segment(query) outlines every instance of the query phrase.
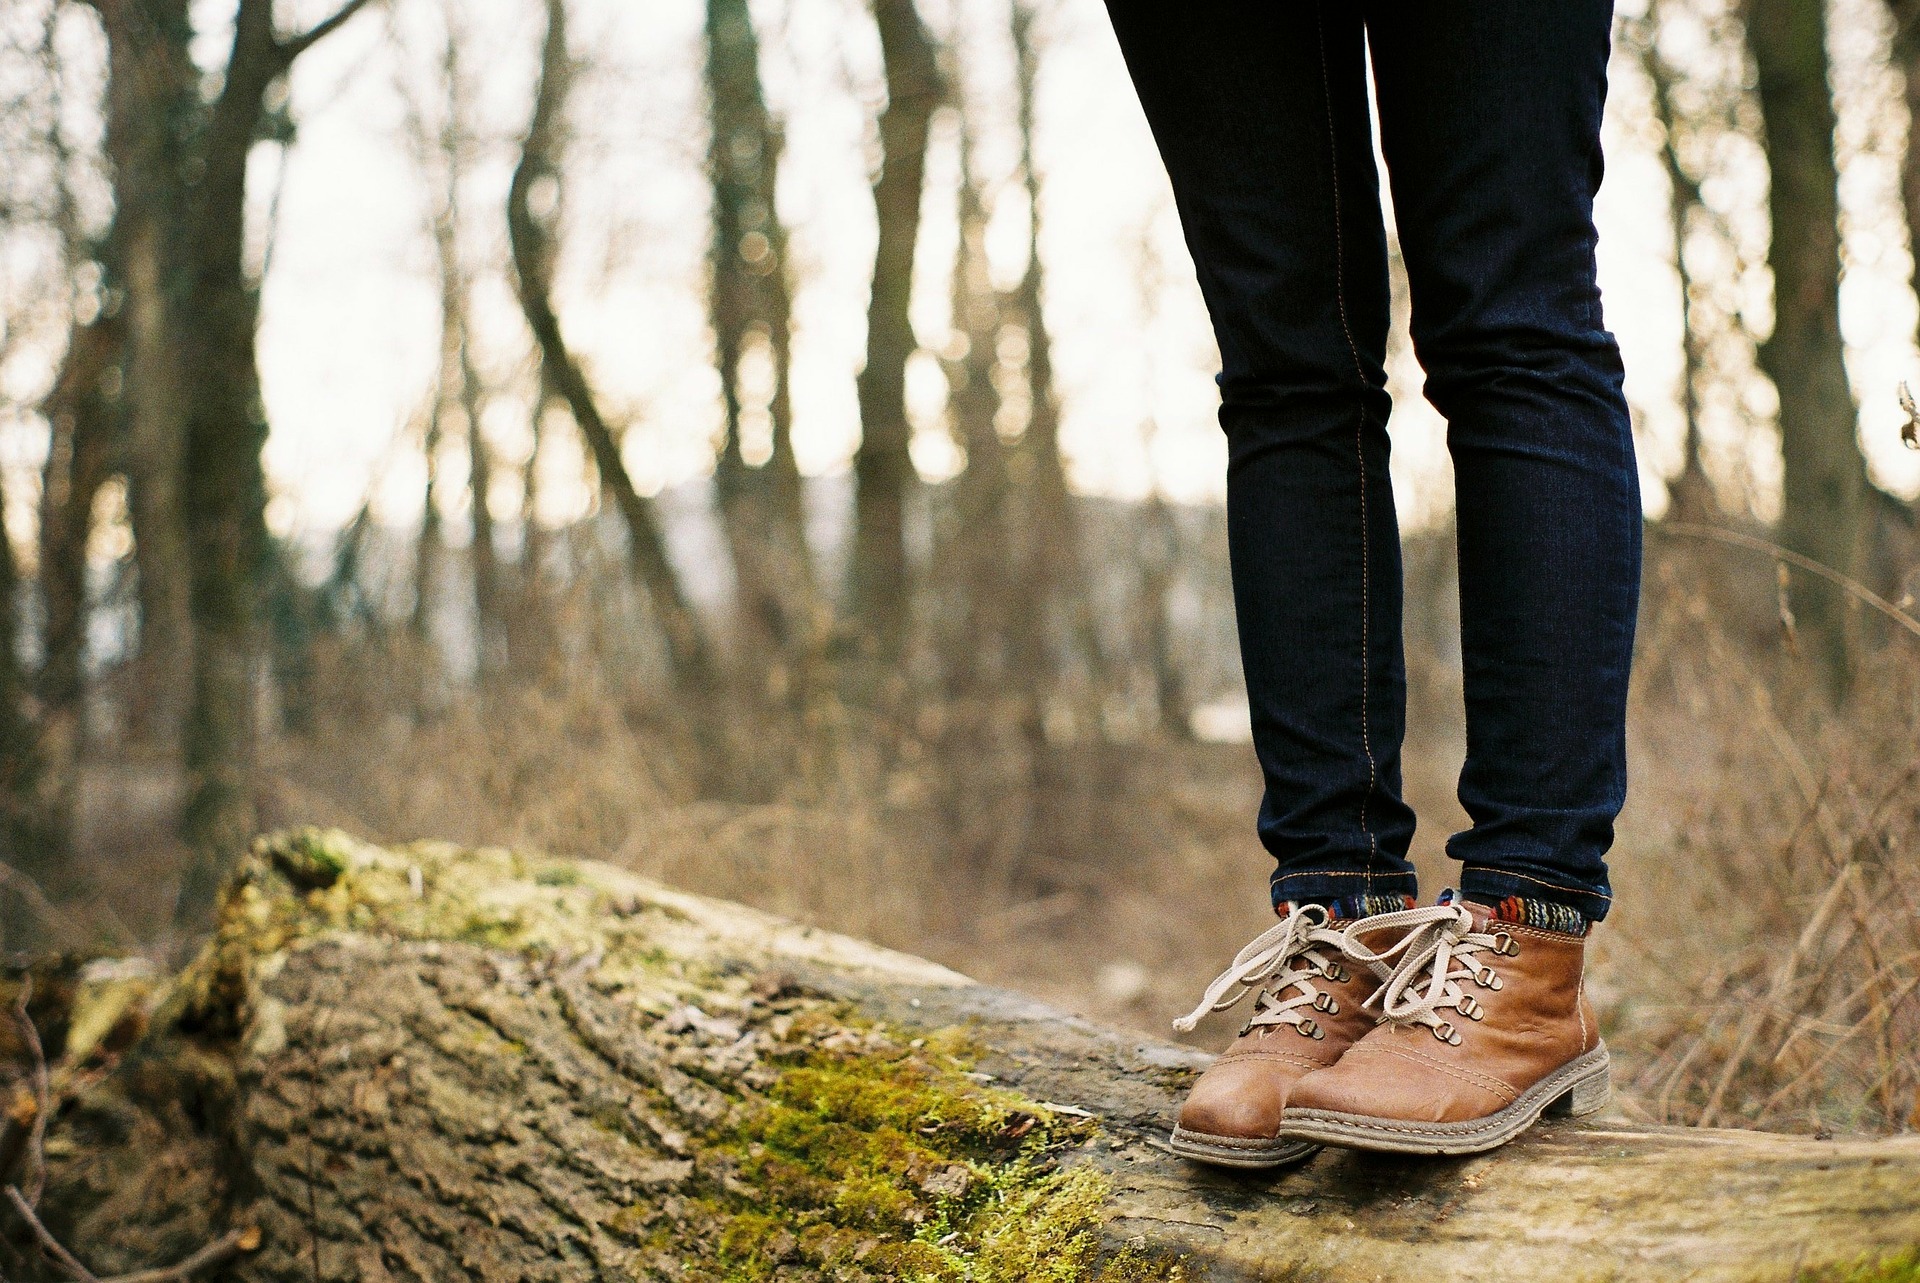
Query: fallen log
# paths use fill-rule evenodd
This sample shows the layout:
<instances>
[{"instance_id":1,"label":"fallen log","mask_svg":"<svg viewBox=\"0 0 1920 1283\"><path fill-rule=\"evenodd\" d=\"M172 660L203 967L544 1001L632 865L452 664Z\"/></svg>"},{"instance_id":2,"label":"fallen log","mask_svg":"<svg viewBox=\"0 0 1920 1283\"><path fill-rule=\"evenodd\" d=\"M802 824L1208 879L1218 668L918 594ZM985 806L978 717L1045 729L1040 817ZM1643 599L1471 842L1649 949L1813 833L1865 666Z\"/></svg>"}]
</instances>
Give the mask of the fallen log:
<instances>
[{"instance_id":1,"label":"fallen log","mask_svg":"<svg viewBox=\"0 0 1920 1283\"><path fill-rule=\"evenodd\" d=\"M78 981L59 1031L90 1030L79 1049L51 1047L68 1100L47 1141L46 1227L96 1276L179 1261L225 1235L254 1249L218 1268L249 1283L327 1280L925 1279L952 1280L1420 1280L1905 1278L1920 1240L1920 1138L1831 1140L1597 1123L1547 1123L1502 1151L1474 1158L1409 1160L1327 1151L1294 1172L1249 1177L1193 1167L1165 1150L1165 1127L1204 1055L1074 1017L919 959L591 864L426 843L386 850L326 831L262 838L225 893L216 939L179 977L155 988L145 1033L117 1051L101 1031L130 1012L125 973ZM15 1267L61 1277L14 1227Z\"/></svg>"}]
</instances>

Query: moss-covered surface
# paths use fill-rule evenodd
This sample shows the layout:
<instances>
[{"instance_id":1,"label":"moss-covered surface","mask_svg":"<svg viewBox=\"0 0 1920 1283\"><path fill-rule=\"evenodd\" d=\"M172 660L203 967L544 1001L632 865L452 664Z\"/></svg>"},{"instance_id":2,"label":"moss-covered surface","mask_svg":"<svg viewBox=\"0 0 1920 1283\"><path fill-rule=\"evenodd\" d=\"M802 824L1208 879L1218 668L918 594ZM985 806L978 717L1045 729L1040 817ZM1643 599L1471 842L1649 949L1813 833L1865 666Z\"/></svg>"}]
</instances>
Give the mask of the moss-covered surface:
<instances>
[{"instance_id":1,"label":"moss-covered surface","mask_svg":"<svg viewBox=\"0 0 1920 1283\"><path fill-rule=\"evenodd\" d=\"M802 1016L790 1032L803 1044L823 1035L828 1048L776 1056L777 1076L762 1094L697 1140L696 1170L709 1178L694 1197L715 1232L686 1240L698 1218L673 1217L669 1208L635 1208L636 1222L661 1226L659 1245L695 1265L687 1278L770 1280L785 1266L813 1267L836 1278L1053 1283L1184 1278L1182 1264L1133 1247L1108 1250L1101 1233L1110 1190L1106 1176L1062 1162L1095 1138L1096 1125L967 1078L968 1049L957 1034L902 1046L871 1027L855 1039L846 1013Z\"/></svg>"},{"instance_id":2,"label":"moss-covered surface","mask_svg":"<svg viewBox=\"0 0 1920 1283\"><path fill-rule=\"evenodd\" d=\"M1868 1257L1849 1264L1800 1271L1796 1276L1796 1283L1920 1283L1920 1247L1881 1257Z\"/></svg>"},{"instance_id":3,"label":"moss-covered surface","mask_svg":"<svg viewBox=\"0 0 1920 1283\"><path fill-rule=\"evenodd\" d=\"M725 1103L704 1118L680 1113L673 1149L688 1162L686 1178L621 1210L600 1228L635 1247L658 1270L691 1280L886 1279L995 1283L1115 1283L1188 1277L1180 1259L1137 1244L1120 1246L1102 1233L1111 1192L1108 1176L1071 1159L1097 1141L1098 1124L984 1082L965 1028L891 1030L828 998L800 992L739 958L703 958L671 893L603 866L429 843L387 850L336 832L306 830L261 839L227 891L214 944L183 976L167 1006L176 1026L272 1049L278 1017L263 985L298 950L340 933L467 944L563 966L582 959L596 992L612 994L653 1045ZM689 1027L667 1018L696 1000L726 1015ZM635 1094L670 1114L678 1102L636 1083Z\"/></svg>"}]
</instances>

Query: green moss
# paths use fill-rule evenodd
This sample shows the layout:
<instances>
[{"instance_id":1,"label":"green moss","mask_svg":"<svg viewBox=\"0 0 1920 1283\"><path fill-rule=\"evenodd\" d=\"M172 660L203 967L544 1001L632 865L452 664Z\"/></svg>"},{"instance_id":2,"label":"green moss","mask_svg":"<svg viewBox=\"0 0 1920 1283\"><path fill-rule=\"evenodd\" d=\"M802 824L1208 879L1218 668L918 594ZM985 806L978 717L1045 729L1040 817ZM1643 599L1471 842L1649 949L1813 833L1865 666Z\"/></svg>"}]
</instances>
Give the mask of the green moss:
<instances>
[{"instance_id":1,"label":"green moss","mask_svg":"<svg viewBox=\"0 0 1920 1283\"><path fill-rule=\"evenodd\" d=\"M1136 1249L1110 1250L1102 1234L1110 1183L1090 1167L1062 1167L1059 1161L1093 1134L1094 1125L968 1078L963 1031L951 1031L931 1044L910 1049L869 1038L850 1051L810 1051L789 1057L766 1092L722 1129L703 1138L702 1170L722 1172L721 1191L710 1199L707 1212L722 1226L713 1245L718 1279L769 1280L783 1263L798 1262L840 1277L897 1279L932 1283L1116 1283L1184 1277L1181 1265ZM846 1013L820 1014L822 1030L850 1025Z\"/></svg>"},{"instance_id":2,"label":"green moss","mask_svg":"<svg viewBox=\"0 0 1920 1283\"><path fill-rule=\"evenodd\" d=\"M1831 1265L1801 1271L1796 1276L1796 1283L1920 1283L1920 1247L1876 1259L1865 1258L1843 1265Z\"/></svg>"}]
</instances>

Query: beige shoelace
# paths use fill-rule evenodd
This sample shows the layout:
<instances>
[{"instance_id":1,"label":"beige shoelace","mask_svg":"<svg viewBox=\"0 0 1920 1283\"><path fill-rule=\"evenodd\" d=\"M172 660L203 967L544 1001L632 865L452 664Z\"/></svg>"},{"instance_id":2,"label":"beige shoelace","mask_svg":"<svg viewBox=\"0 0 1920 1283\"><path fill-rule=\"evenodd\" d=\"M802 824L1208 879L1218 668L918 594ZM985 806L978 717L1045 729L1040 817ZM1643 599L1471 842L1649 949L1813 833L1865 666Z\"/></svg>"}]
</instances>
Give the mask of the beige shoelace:
<instances>
[{"instance_id":1,"label":"beige shoelace","mask_svg":"<svg viewBox=\"0 0 1920 1283\"><path fill-rule=\"evenodd\" d=\"M1348 973L1337 959L1347 946L1347 936L1330 928L1327 911L1319 905L1307 905L1294 909L1287 918L1246 944L1229 967L1211 983L1194 1011L1172 1023L1177 1031L1189 1033L1208 1012L1228 1009L1257 988L1255 1011L1241 1031L1242 1035L1257 1027L1288 1024L1312 1039L1325 1036L1309 1012L1337 1012L1337 1000L1311 983L1317 978L1344 980Z\"/></svg>"},{"instance_id":2,"label":"beige shoelace","mask_svg":"<svg viewBox=\"0 0 1920 1283\"><path fill-rule=\"evenodd\" d=\"M1350 935L1343 951L1355 961L1375 967L1393 965L1382 987L1362 1005L1376 1008L1383 1022L1428 1027L1439 1040L1458 1046L1462 1040L1456 1026L1438 1013L1449 1009L1470 1020L1482 1020L1485 1008L1462 986L1467 981L1484 990L1499 990L1503 983L1491 964L1475 959L1481 953L1512 957L1519 950L1511 935L1504 930L1474 931L1472 910L1464 904L1446 904L1364 918L1366 934L1400 930L1407 933L1393 945L1375 954Z\"/></svg>"}]
</instances>

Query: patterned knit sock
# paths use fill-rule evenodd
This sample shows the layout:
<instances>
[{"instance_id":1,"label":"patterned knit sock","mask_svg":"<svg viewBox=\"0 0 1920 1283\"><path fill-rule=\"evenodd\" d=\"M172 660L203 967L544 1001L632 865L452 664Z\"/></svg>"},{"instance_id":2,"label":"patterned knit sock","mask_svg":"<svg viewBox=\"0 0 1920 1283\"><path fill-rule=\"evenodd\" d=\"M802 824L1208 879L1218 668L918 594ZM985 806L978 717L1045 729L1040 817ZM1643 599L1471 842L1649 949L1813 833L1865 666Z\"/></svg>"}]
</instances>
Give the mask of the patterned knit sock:
<instances>
[{"instance_id":1,"label":"patterned knit sock","mask_svg":"<svg viewBox=\"0 0 1920 1283\"><path fill-rule=\"evenodd\" d=\"M1489 908L1492 921L1524 925L1570 935L1585 936L1590 930L1593 923L1576 909L1562 904L1531 898L1511 896L1497 900L1467 896L1450 889L1443 892L1438 903L1470 902Z\"/></svg>"},{"instance_id":2,"label":"patterned knit sock","mask_svg":"<svg viewBox=\"0 0 1920 1283\"><path fill-rule=\"evenodd\" d=\"M1389 912L1396 912L1416 907L1417 902L1414 896L1396 893L1376 893L1355 895L1332 899L1311 899L1280 902L1276 907L1276 914L1283 918L1303 904L1319 904L1326 908L1332 921L1349 921Z\"/></svg>"}]
</instances>

